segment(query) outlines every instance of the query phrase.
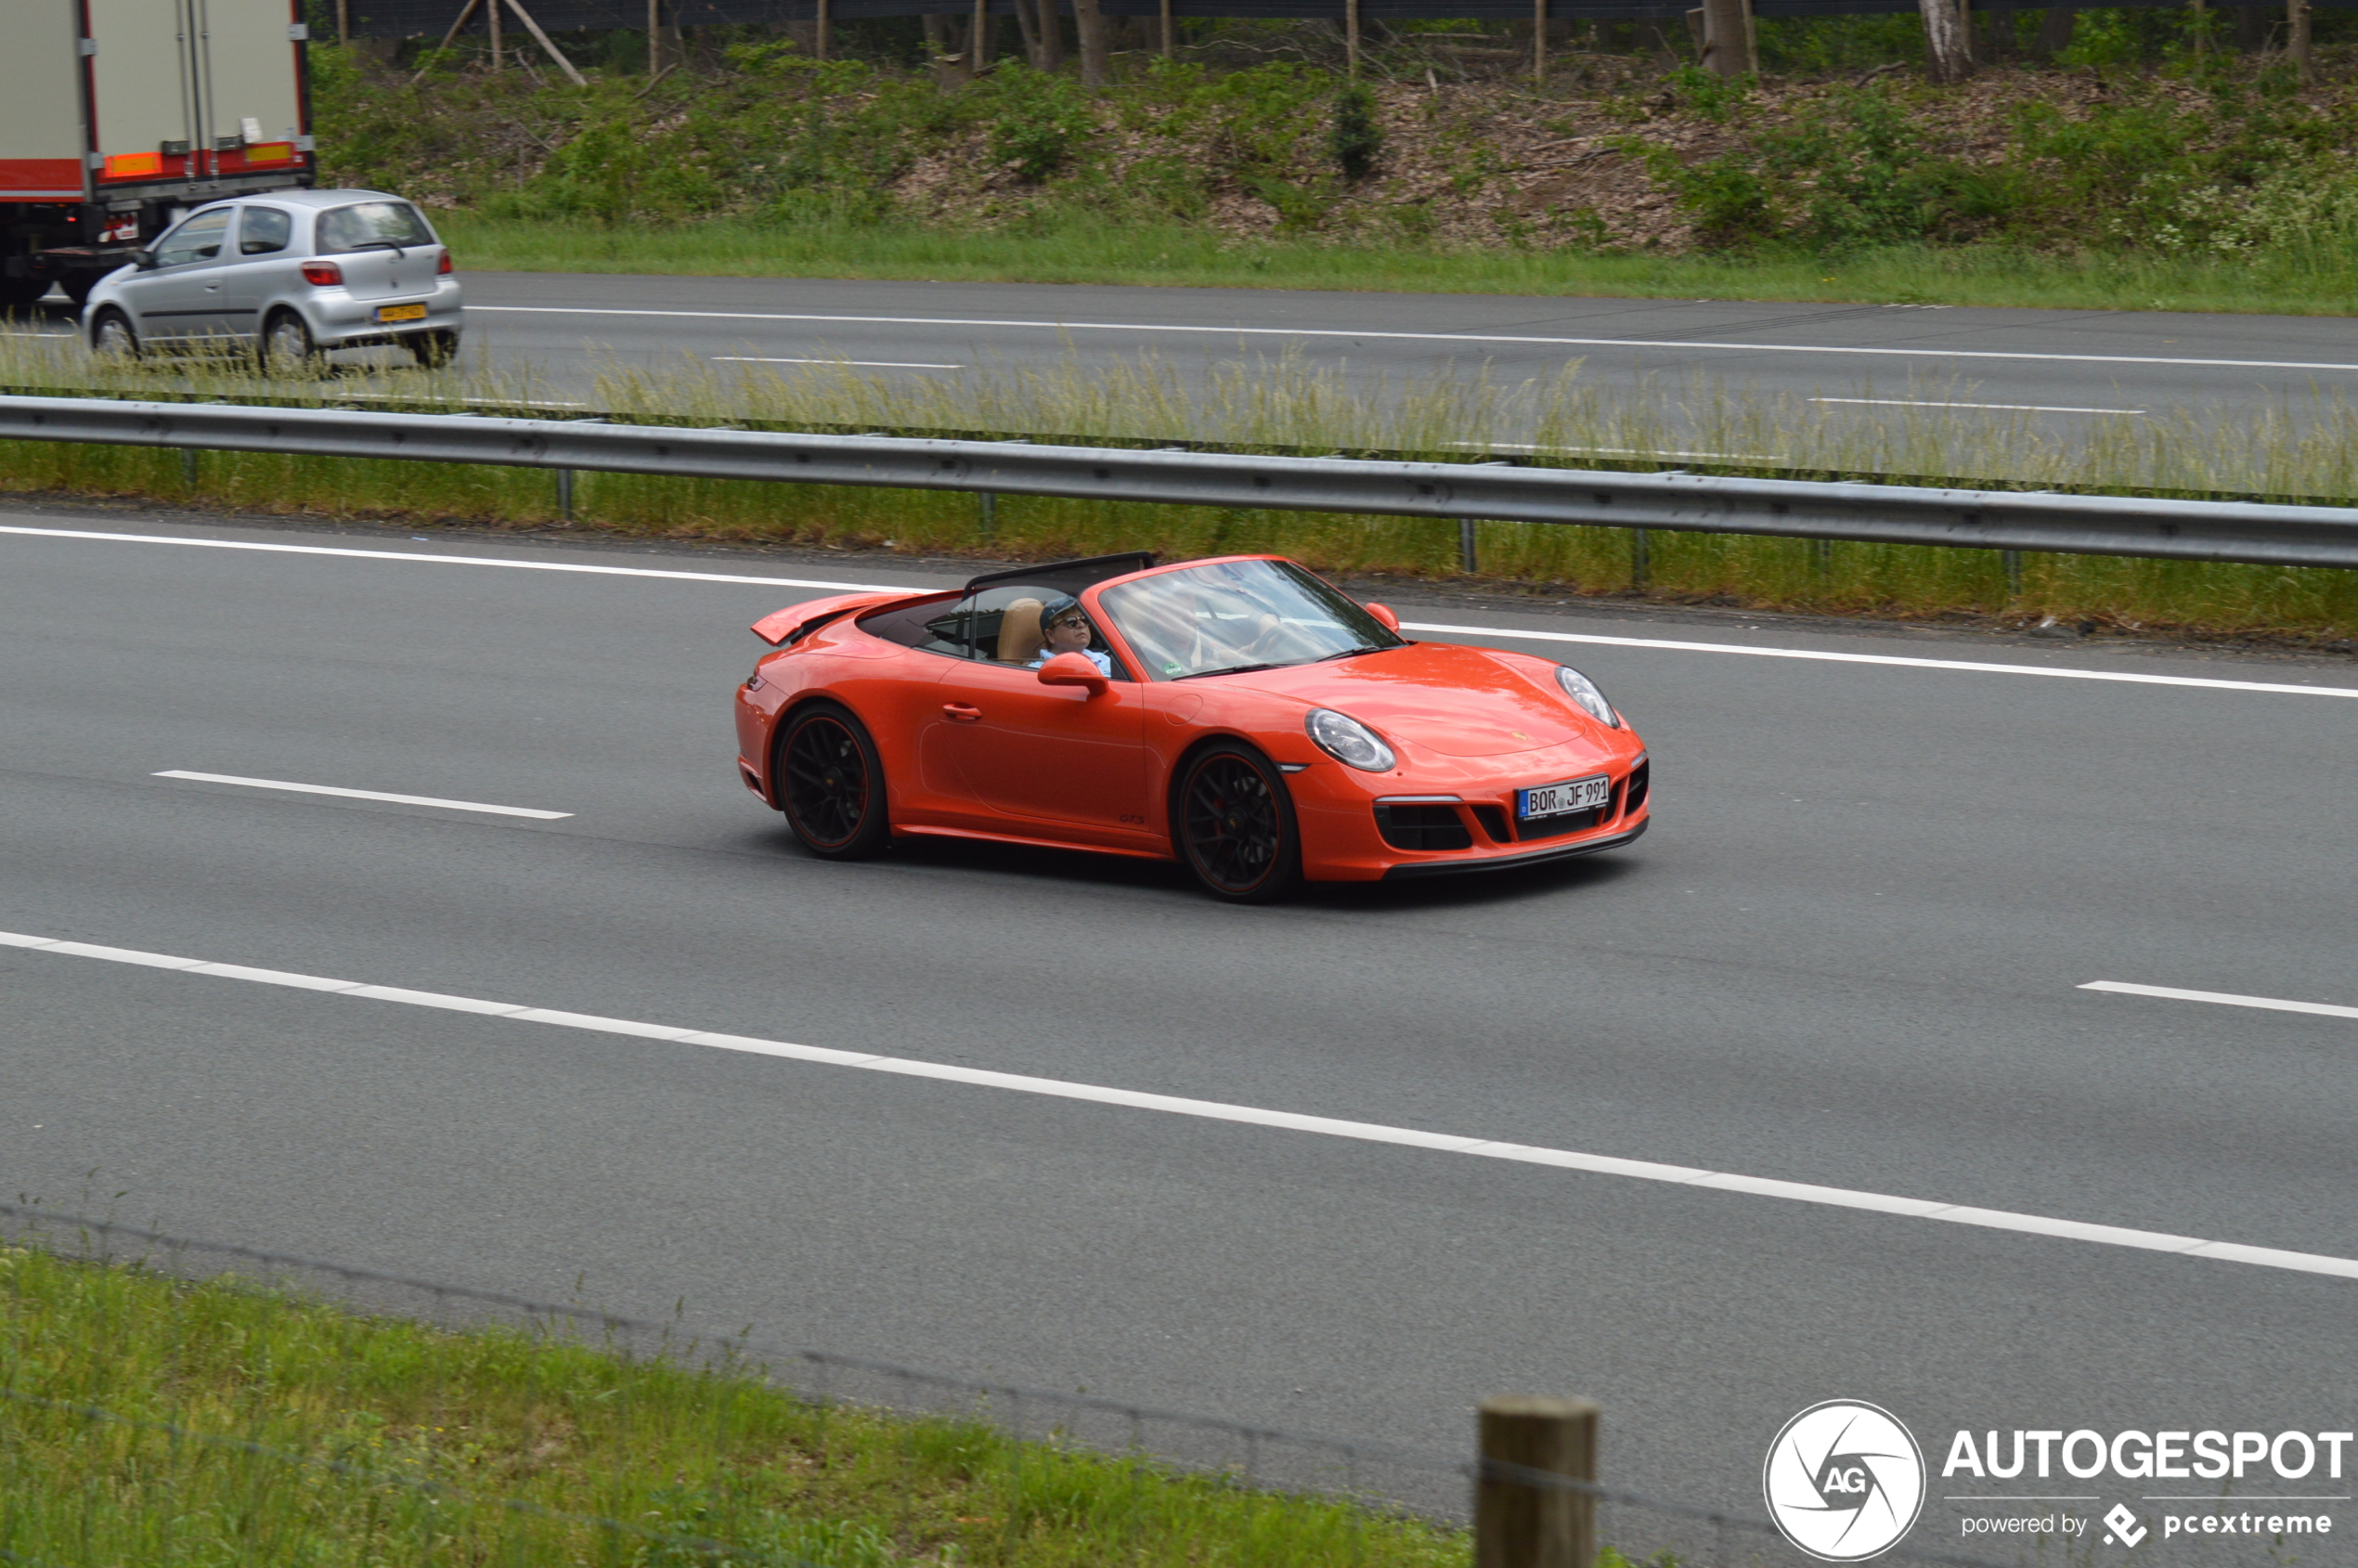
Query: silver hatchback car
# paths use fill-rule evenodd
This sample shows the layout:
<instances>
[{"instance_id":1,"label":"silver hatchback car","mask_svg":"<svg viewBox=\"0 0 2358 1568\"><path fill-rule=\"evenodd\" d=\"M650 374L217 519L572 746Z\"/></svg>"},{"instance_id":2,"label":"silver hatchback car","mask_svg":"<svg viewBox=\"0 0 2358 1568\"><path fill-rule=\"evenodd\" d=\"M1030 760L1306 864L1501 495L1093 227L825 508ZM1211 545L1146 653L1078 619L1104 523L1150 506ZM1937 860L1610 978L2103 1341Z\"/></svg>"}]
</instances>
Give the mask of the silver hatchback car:
<instances>
[{"instance_id":1,"label":"silver hatchback car","mask_svg":"<svg viewBox=\"0 0 2358 1568\"><path fill-rule=\"evenodd\" d=\"M277 191L226 200L196 208L128 265L108 275L93 289L81 317L87 343L99 355L133 358L149 346L233 347L253 353L266 374L297 371L332 349L399 343L426 367L447 364L458 351L461 330L461 292L448 251L413 203L382 191L343 189Z\"/></svg>"}]
</instances>

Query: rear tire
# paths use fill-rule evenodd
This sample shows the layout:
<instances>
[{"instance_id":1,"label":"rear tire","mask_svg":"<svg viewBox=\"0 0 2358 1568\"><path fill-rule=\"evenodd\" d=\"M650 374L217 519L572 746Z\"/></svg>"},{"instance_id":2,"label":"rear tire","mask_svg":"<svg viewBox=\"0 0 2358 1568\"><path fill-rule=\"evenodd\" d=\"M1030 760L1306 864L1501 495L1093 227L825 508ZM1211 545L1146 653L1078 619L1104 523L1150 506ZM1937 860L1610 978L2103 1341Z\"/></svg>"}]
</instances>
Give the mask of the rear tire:
<instances>
[{"instance_id":1,"label":"rear tire","mask_svg":"<svg viewBox=\"0 0 2358 1568\"><path fill-rule=\"evenodd\" d=\"M878 754L863 724L848 710L831 702L817 702L795 711L775 746L773 777L777 799L796 835L811 853L829 861L871 858L887 849L890 836L884 773Z\"/></svg>"},{"instance_id":2,"label":"rear tire","mask_svg":"<svg viewBox=\"0 0 2358 1568\"><path fill-rule=\"evenodd\" d=\"M459 335L452 331L434 331L407 335L403 343L418 366L429 369L446 368L456 358L459 351Z\"/></svg>"},{"instance_id":3,"label":"rear tire","mask_svg":"<svg viewBox=\"0 0 2358 1568\"><path fill-rule=\"evenodd\" d=\"M260 373L269 377L291 377L317 373L321 355L307 327L300 316L290 310L279 310L265 325L257 349Z\"/></svg>"},{"instance_id":4,"label":"rear tire","mask_svg":"<svg viewBox=\"0 0 2358 1568\"><path fill-rule=\"evenodd\" d=\"M101 359L114 364L126 365L136 362L143 355L140 342L127 317L120 310L110 308L103 311L91 326L89 341L93 354Z\"/></svg>"},{"instance_id":5,"label":"rear tire","mask_svg":"<svg viewBox=\"0 0 2358 1568\"><path fill-rule=\"evenodd\" d=\"M1289 796L1276 767L1260 752L1238 743L1224 741L1193 755L1181 771L1173 796L1174 836L1184 859L1207 891L1224 901L1241 903L1270 903L1291 894L1302 882L1299 833Z\"/></svg>"}]
</instances>

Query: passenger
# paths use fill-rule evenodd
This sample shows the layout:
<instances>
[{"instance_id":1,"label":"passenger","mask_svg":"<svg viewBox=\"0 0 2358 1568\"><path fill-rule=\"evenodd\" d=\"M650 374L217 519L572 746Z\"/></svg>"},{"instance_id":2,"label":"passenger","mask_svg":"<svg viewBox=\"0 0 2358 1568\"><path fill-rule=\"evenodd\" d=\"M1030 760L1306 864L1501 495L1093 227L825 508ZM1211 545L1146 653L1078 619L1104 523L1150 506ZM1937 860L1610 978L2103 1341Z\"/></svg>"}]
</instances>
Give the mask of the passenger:
<instances>
[{"instance_id":1,"label":"passenger","mask_svg":"<svg viewBox=\"0 0 2358 1568\"><path fill-rule=\"evenodd\" d=\"M1092 662L1101 673L1110 679L1114 673L1110 655L1089 646L1093 637L1092 625L1072 596L1059 596L1050 601L1041 612L1041 624L1047 642L1025 667L1038 669L1049 659L1062 654L1080 654Z\"/></svg>"}]
</instances>

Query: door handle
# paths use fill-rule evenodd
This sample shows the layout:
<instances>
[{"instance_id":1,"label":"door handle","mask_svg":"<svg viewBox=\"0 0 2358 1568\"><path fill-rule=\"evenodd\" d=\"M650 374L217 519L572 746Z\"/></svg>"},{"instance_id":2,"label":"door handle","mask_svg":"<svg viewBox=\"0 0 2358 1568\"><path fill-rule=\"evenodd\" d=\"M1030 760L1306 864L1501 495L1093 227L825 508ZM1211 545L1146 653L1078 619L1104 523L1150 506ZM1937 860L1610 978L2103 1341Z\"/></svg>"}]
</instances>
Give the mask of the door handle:
<instances>
[{"instance_id":1,"label":"door handle","mask_svg":"<svg viewBox=\"0 0 2358 1568\"><path fill-rule=\"evenodd\" d=\"M942 712L950 720L961 722L976 722L981 720L982 713L979 708L972 705L962 703L943 704Z\"/></svg>"}]
</instances>

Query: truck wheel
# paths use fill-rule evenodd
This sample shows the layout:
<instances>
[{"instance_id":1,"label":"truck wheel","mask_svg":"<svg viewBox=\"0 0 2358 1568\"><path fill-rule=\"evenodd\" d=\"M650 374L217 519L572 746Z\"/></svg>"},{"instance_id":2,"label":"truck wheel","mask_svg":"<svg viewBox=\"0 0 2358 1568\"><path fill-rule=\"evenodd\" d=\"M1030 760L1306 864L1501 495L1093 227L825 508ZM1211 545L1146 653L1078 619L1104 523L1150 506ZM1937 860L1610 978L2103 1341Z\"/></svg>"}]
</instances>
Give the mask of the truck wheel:
<instances>
[{"instance_id":1,"label":"truck wheel","mask_svg":"<svg viewBox=\"0 0 2358 1568\"><path fill-rule=\"evenodd\" d=\"M92 326L89 340L92 352L100 358L118 363L130 363L141 357L141 345L128 319L121 311L110 308L103 312Z\"/></svg>"},{"instance_id":2,"label":"truck wheel","mask_svg":"<svg viewBox=\"0 0 2358 1568\"><path fill-rule=\"evenodd\" d=\"M451 331L432 331L408 335L404 340L407 349L419 366L427 369L438 369L447 366L456 358L459 349L459 334Z\"/></svg>"}]
</instances>

